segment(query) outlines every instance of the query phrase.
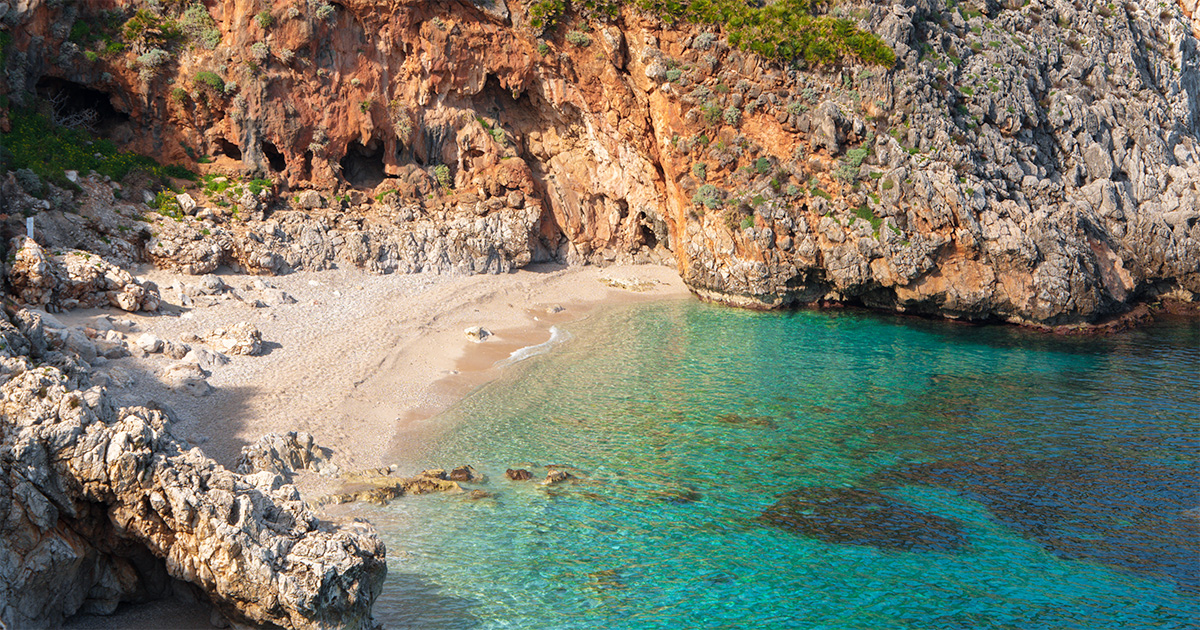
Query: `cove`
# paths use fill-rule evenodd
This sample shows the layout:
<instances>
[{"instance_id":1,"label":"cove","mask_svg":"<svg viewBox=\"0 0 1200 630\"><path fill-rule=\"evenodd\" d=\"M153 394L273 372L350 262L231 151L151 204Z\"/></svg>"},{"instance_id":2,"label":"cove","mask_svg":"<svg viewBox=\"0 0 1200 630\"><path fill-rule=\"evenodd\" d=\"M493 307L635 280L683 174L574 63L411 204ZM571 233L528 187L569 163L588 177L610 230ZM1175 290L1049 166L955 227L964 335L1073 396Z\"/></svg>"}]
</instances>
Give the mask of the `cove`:
<instances>
[{"instance_id":1,"label":"cove","mask_svg":"<svg viewBox=\"0 0 1200 630\"><path fill-rule=\"evenodd\" d=\"M1187 628L1200 618L1200 428L1200 323L1162 323L1113 337L1055 337L1008 327L976 327L850 311L748 312L683 301L612 308L569 327L570 339L547 354L522 362L451 409L411 429L427 447L397 463L405 470L470 464L488 477L480 492L403 498L385 507L354 505L351 513L375 522L388 545L389 575L374 614L388 628ZM548 487L538 483L551 470L568 470L577 479ZM533 481L509 481L508 468L531 470Z\"/></svg>"}]
</instances>

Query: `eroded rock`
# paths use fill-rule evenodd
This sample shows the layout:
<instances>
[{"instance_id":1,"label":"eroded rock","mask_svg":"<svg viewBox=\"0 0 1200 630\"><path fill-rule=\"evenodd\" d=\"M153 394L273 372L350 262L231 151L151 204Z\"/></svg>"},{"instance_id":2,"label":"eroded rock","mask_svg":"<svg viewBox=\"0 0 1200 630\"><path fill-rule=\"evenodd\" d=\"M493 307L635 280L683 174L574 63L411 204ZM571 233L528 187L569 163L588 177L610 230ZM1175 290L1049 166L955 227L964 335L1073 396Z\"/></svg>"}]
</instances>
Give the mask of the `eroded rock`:
<instances>
[{"instance_id":1,"label":"eroded rock","mask_svg":"<svg viewBox=\"0 0 1200 630\"><path fill-rule=\"evenodd\" d=\"M336 627L371 628L370 610L386 571L383 545L370 527L359 523L340 527L323 525L305 507L293 486L279 483L275 475L244 476L224 469L195 449L186 450L166 431L170 420L162 411L140 407L115 407L101 387L86 388L77 369L34 365L27 350L40 361L47 359L8 318L0 315L0 333L11 341L0 349L0 366L20 366L0 388L1 448L8 455L0 459L0 503L8 517L0 521L0 561L6 578L0 581L0 622L9 627L52 627L76 612L111 612L119 602L162 596L170 577L192 583L206 591L219 613L235 623L310 629ZM19 313L17 318L32 335L40 334L37 319Z\"/></svg>"}]
</instances>

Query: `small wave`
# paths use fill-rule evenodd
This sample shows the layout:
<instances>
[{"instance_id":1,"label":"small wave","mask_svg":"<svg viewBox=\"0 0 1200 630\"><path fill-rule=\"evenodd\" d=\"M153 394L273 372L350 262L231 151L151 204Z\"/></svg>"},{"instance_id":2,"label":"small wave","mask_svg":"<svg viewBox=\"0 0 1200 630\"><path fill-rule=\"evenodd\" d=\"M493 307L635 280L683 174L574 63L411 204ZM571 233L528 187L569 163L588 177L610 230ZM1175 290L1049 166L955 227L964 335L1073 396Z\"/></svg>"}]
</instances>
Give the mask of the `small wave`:
<instances>
[{"instance_id":1,"label":"small wave","mask_svg":"<svg viewBox=\"0 0 1200 630\"><path fill-rule=\"evenodd\" d=\"M549 330L550 332L550 337L547 341L537 344L523 347L514 351L506 358L497 362L495 367L505 367L535 356L547 353L555 346L564 341L570 338L569 333L562 332L557 326L551 326Z\"/></svg>"}]
</instances>

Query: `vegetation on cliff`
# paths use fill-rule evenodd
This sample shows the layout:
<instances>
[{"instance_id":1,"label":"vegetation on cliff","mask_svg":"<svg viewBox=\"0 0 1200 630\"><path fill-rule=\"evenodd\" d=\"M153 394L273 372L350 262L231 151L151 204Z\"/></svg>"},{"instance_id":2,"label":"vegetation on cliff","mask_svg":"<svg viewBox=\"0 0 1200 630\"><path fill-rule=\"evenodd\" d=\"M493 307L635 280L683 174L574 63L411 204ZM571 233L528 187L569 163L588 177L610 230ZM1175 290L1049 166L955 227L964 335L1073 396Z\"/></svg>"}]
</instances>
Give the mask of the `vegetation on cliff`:
<instances>
[{"instance_id":1,"label":"vegetation on cliff","mask_svg":"<svg viewBox=\"0 0 1200 630\"><path fill-rule=\"evenodd\" d=\"M725 28L730 44L768 58L780 60L802 60L809 65L825 65L837 63L848 57L854 57L865 63L891 67L895 61L895 55L891 48L875 35L858 29L852 21L820 14L826 4L818 0L777 0L759 7L741 0L638 0L636 4L639 9L672 23L680 21L717 26ZM531 24L536 28L547 28L556 24L567 8L567 0L538 0L530 6ZM621 3L614 0L584 0L575 8L585 14L602 16L611 19L617 17Z\"/></svg>"},{"instance_id":2,"label":"vegetation on cliff","mask_svg":"<svg viewBox=\"0 0 1200 630\"><path fill-rule=\"evenodd\" d=\"M192 180L198 176L185 168L174 165L163 166L149 157L126 151L120 151L112 141L94 137L85 131L55 124L50 118L30 109L13 108L9 113L11 131L0 135L3 151L0 155L0 169L7 170L28 169L47 181L64 188L76 187L65 177L65 171L72 170L84 173L92 171L120 181L134 170L140 170L158 179L174 178Z\"/></svg>"}]
</instances>

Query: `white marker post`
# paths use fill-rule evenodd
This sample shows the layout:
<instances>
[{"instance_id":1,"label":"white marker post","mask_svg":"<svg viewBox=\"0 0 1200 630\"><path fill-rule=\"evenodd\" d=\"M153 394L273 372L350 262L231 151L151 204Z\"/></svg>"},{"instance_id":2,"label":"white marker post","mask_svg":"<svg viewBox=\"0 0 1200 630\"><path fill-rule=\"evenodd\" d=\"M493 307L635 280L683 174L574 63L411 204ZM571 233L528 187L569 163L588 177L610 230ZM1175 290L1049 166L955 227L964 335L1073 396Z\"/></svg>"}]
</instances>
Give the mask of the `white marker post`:
<instances>
[{"instance_id":1,"label":"white marker post","mask_svg":"<svg viewBox=\"0 0 1200 630\"><path fill-rule=\"evenodd\" d=\"M34 239L34 217L26 217L26 226L27 238Z\"/></svg>"}]
</instances>

